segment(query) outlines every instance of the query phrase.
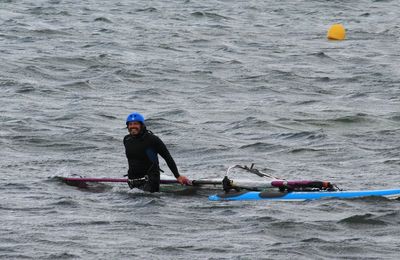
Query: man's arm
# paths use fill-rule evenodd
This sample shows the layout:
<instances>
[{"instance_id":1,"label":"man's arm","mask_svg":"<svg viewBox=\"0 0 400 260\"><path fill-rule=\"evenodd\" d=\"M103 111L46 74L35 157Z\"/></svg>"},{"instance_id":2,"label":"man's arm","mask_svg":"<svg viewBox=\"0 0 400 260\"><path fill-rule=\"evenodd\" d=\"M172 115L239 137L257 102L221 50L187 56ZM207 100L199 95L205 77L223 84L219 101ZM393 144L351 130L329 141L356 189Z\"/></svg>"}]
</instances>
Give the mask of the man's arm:
<instances>
[{"instance_id":1,"label":"man's arm","mask_svg":"<svg viewBox=\"0 0 400 260\"><path fill-rule=\"evenodd\" d=\"M161 139L154 135L155 141L155 146L158 154L162 155L161 156L166 162L171 171L177 179L179 183L187 185L190 185L190 181L187 177L183 176L180 175L175 162L166 146L162 141Z\"/></svg>"},{"instance_id":2,"label":"man's arm","mask_svg":"<svg viewBox=\"0 0 400 260\"><path fill-rule=\"evenodd\" d=\"M155 148L158 154L162 155L161 156L166 162L171 171L177 179L180 175L175 162L166 146L162 141L161 139L154 135L153 137L154 139L155 144Z\"/></svg>"}]
</instances>

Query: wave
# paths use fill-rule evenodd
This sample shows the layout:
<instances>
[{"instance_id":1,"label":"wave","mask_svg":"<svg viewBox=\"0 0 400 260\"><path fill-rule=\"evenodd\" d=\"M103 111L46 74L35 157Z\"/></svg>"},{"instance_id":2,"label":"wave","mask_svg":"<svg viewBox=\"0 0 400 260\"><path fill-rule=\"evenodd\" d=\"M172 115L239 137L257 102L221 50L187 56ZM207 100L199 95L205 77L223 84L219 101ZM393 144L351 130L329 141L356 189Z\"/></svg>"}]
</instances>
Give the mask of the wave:
<instances>
[{"instance_id":1,"label":"wave","mask_svg":"<svg viewBox=\"0 0 400 260\"><path fill-rule=\"evenodd\" d=\"M312 56L313 56L323 59L333 60L333 58L324 52L320 51L320 52L309 54Z\"/></svg>"},{"instance_id":2,"label":"wave","mask_svg":"<svg viewBox=\"0 0 400 260\"><path fill-rule=\"evenodd\" d=\"M75 208L79 206L80 204L79 205L78 201L71 199L61 199L56 202L48 204L51 206L58 206L71 208Z\"/></svg>"},{"instance_id":3,"label":"wave","mask_svg":"<svg viewBox=\"0 0 400 260\"><path fill-rule=\"evenodd\" d=\"M354 215L343 219L337 222L341 224L356 225L370 225L377 226L375 225L384 226L388 225L388 223L386 221L382 220L380 216L372 215L374 214L366 213L368 214L358 215Z\"/></svg>"},{"instance_id":4,"label":"wave","mask_svg":"<svg viewBox=\"0 0 400 260\"><path fill-rule=\"evenodd\" d=\"M52 253L42 259L47 259L51 260L56 259L77 259L81 258L79 254L76 254L64 252L59 252L61 253Z\"/></svg>"},{"instance_id":5,"label":"wave","mask_svg":"<svg viewBox=\"0 0 400 260\"><path fill-rule=\"evenodd\" d=\"M219 20L228 20L232 18L225 16L216 13L210 12L197 11L190 14L195 17L205 17L214 19Z\"/></svg>"},{"instance_id":6,"label":"wave","mask_svg":"<svg viewBox=\"0 0 400 260\"><path fill-rule=\"evenodd\" d=\"M240 146L239 149L246 150L251 149L249 150L262 151L266 151L277 150L286 149L286 147L282 145L272 144L273 143L260 142L256 142L254 143Z\"/></svg>"},{"instance_id":7,"label":"wave","mask_svg":"<svg viewBox=\"0 0 400 260\"><path fill-rule=\"evenodd\" d=\"M98 17L94 19L95 22L99 22L110 23L111 25L112 21L105 17Z\"/></svg>"},{"instance_id":8,"label":"wave","mask_svg":"<svg viewBox=\"0 0 400 260\"><path fill-rule=\"evenodd\" d=\"M151 13L154 12L158 12L158 9L153 7L147 7L149 8L145 8L135 9L135 12L147 12Z\"/></svg>"},{"instance_id":9,"label":"wave","mask_svg":"<svg viewBox=\"0 0 400 260\"><path fill-rule=\"evenodd\" d=\"M300 131L298 132L291 132L287 133L275 134L274 137L286 139L290 140L293 139L297 139L316 140L321 140L326 138L327 137L326 134L318 131Z\"/></svg>"}]
</instances>

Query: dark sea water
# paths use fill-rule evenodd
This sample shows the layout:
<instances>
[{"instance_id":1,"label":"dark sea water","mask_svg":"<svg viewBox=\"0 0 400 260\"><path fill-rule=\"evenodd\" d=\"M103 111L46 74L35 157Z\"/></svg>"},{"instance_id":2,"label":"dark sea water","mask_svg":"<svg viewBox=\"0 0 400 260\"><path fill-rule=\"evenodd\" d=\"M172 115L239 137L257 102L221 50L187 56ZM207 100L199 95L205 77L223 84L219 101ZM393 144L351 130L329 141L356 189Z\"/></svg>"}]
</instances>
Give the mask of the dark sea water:
<instances>
[{"instance_id":1,"label":"dark sea water","mask_svg":"<svg viewBox=\"0 0 400 260\"><path fill-rule=\"evenodd\" d=\"M400 57L399 50L400 28L400 2L395 0L326 1L320 0L275 1L181 0L160 1L72 0L0 0L0 258L5 259L398 259L400 246L400 200L375 199L329 200L298 202L209 202L205 193L189 196L166 193L149 194L127 188L124 184L102 185L86 190L64 185L55 176L120 177L128 170L121 138L126 134L125 119L130 112L139 111L146 116L148 128L163 139L171 151L181 173L191 178L222 177L229 165L254 163L262 170L287 179L320 179L334 182L343 189L379 189L400 187ZM346 41L327 41L326 33L331 24L340 22L347 28Z\"/></svg>"}]
</instances>

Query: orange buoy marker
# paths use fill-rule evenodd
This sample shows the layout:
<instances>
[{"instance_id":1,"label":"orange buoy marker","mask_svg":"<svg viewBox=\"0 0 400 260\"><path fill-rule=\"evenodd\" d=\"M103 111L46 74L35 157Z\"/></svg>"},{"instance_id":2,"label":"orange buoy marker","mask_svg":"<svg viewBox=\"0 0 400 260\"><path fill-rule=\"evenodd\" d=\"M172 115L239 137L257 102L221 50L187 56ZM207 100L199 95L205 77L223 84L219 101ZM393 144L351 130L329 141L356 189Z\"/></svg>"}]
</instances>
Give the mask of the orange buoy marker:
<instances>
[{"instance_id":1,"label":"orange buoy marker","mask_svg":"<svg viewBox=\"0 0 400 260\"><path fill-rule=\"evenodd\" d=\"M341 24L333 24L328 31L327 36L328 39L333 40L344 40L346 35L345 29L343 25Z\"/></svg>"}]
</instances>

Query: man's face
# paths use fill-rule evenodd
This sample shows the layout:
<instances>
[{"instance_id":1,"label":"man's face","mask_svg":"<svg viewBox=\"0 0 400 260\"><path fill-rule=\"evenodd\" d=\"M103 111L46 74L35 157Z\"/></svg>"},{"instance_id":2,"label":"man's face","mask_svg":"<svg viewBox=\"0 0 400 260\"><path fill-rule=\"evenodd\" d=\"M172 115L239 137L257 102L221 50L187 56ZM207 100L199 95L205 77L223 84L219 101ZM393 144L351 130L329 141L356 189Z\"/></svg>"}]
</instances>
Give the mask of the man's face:
<instances>
[{"instance_id":1,"label":"man's face","mask_svg":"<svg viewBox=\"0 0 400 260\"><path fill-rule=\"evenodd\" d=\"M138 135L140 133L142 126L140 122L135 121L133 122L129 122L128 125L128 132L132 135Z\"/></svg>"}]
</instances>

